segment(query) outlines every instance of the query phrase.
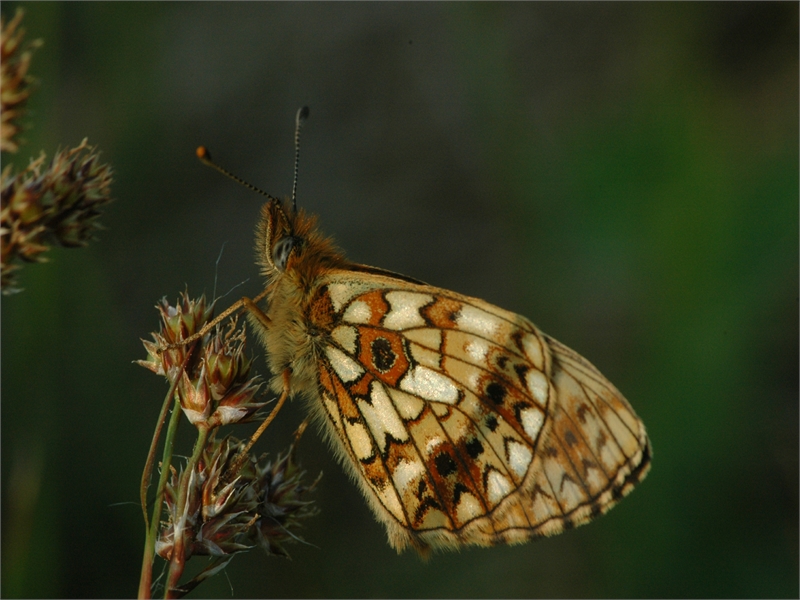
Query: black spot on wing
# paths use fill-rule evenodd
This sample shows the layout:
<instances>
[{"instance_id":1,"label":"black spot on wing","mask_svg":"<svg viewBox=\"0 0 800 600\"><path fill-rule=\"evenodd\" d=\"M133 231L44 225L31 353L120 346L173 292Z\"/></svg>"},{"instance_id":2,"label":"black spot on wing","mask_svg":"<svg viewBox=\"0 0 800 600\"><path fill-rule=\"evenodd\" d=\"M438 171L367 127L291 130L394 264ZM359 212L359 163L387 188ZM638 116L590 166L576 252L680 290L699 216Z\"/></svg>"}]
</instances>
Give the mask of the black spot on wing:
<instances>
[{"instance_id":1,"label":"black spot on wing","mask_svg":"<svg viewBox=\"0 0 800 600\"><path fill-rule=\"evenodd\" d=\"M464 493L470 493L469 489L461 482L457 482L454 487L453 496L453 506L457 506L460 500L461 495Z\"/></svg>"},{"instance_id":2,"label":"black spot on wing","mask_svg":"<svg viewBox=\"0 0 800 600\"><path fill-rule=\"evenodd\" d=\"M486 419L486 425L488 429L492 432L496 430L498 426L498 422L496 416L490 413Z\"/></svg>"},{"instance_id":3,"label":"black spot on wing","mask_svg":"<svg viewBox=\"0 0 800 600\"><path fill-rule=\"evenodd\" d=\"M374 366L381 372L389 371L394 365L397 359L397 356L391 347L391 343L385 337L379 337L372 341L371 348L372 357Z\"/></svg>"},{"instance_id":4,"label":"black spot on wing","mask_svg":"<svg viewBox=\"0 0 800 600\"><path fill-rule=\"evenodd\" d=\"M473 460L478 458L484 451L484 447L480 440L476 438L473 438L467 442L465 446L468 454Z\"/></svg>"},{"instance_id":5,"label":"black spot on wing","mask_svg":"<svg viewBox=\"0 0 800 600\"><path fill-rule=\"evenodd\" d=\"M385 479L380 477L370 477L369 480L373 487L379 490L383 491L386 487L387 483Z\"/></svg>"},{"instance_id":6,"label":"black spot on wing","mask_svg":"<svg viewBox=\"0 0 800 600\"><path fill-rule=\"evenodd\" d=\"M573 446L577 444L577 440L575 436L571 430L567 429L564 434L564 439L568 446Z\"/></svg>"},{"instance_id":7,"label":"black spot on wing","mask_svg":"<svg viewBox=\"0 0 800 600\"><path fill-rule=\"evenodd\" d=\"M523 389L527 389L526 375L530 369L530 367L526 365L521 363L514 364L514 369L519 379L520 384Z\"/></svg>"},{"instance_id":8,"label":"black spot on wing","mask_svg":"<svg viewBox=\"0 0 800 600\"><path fill-rule=\"evenodd\" d=\"M506 389L502 384L495 381L491 381L486 388L486 396L496 405L501 405L506 395Z\"/></svg>"},{"instance_id":9,"label":"black spot on wing","mask_svg":"<svg viewBox=\"0 0 800 600\"><path fill-rule=\"evenodd\" d=\"M426 497L421 501L416 510L414 515L414 519L417 523L422 522L425 516L429 509L435 509L443 512L440 504L434 498L430 497Z\"/></svg>"},{"instance_id":10,"label":"black spot on wing","mask_svg":"<svg viewBox=\"0 0 800 600\"><path fill-rule=\"evenodd\" d=\"M435 457L434 461L438 472L442 477L446 477L456 471L457 467L455 462L449 454L442 452Z\"/></svg>"}]
</instances>

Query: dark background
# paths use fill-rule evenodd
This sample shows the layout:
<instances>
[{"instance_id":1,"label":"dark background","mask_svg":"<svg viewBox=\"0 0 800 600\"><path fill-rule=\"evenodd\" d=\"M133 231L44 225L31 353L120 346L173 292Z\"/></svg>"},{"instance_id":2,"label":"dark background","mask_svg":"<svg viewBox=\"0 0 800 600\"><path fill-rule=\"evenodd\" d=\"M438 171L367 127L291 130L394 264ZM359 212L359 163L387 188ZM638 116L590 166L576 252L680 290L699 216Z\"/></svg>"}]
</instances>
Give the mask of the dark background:
<instances>
[{"instance_id":1,"label":"dark background","mask_svg":"<svg viewBox=\"0 0 800 600\"><path fill-rule=\"evenodd\" d=\"M299 457L311 474L325 470L316 498L322 512L303 529L308 545L293 545L291 562L254 551L235 558L226 574L198 589L199 596L465 596L798 597L798 3L410 4L23 3L29 39L45 39L30 69L41 81L31 101L21 153L3 159L20 167L43 148L49 155L88 136L115 170L114 196L99 241L84 250L52 250L49 263L22 269L23 293L2 299L2 596L121 597L136 593L144 531L137 497L141 470L166 384L130 361L146 356L139 340L158 326L154 303L188 288L191 294L221 292L251 278L221 303L261 289L251 245L262 199L198 163L193 149L205 143L222 164L276 196L291 192L293 114L304 103L312 108L303 136L299 200L352 257L518 311L595 363L627 396L651 432L654 468L640 487L609 514L589 526L525 546L466 550L421 562L414 554L395 555L362 498L314 431L305 435ZM284 410L261 445L272 453L285 447L305 411L298 401ZM12 16L17 3L3 2L3 15Z\"/></svg>"}]
</instances>

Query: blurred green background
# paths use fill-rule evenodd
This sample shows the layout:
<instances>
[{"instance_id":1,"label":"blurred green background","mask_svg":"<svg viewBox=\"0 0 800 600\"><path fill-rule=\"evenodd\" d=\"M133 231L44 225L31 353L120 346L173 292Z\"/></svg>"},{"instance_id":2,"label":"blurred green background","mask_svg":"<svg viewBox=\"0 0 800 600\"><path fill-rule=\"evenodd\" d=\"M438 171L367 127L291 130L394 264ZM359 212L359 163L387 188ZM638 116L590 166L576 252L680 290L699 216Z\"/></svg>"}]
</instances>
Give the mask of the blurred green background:
<instances>
[{"instance_id":1,"label":"blurred green background","mask_svg":"<svg viewBox=\"0 0 800 600\"><path fill-rule=\"evenodd\" d=\"M115 170L114 196L99 241L84 250L51 250L49 264L23 267L20 294L2 299L2 596L123 597L136 594L144 531L137 499L140 474L166 385L131 361L145 357L141 342L158 324L154 303L163 295L214 293L246 281L221 303L261 289L251 247L261 199L198 163L193 149L205 143L220 163L276 196L291 192L293 118L299 105L312 107L303 137L299 198L354 260L396 271L518 311L595 363L627 396L648 427L654 447L653 470L641 486L606 517L558 537L512 548L470 549L421 562L414 554L396 555L366 505L316 433L305 434L299 457L311 475L325 471L316 499L322 511L303 531L308 545L293 545L291 562L254 552L236 557L225 575L199 587L194 596L362 597L798 597L798 3L510 4L2 3L5 17L23 5L28 39L45 39L30 68L41 82L30 103L22 152L2 159L21 167L43 148L49 155L88 136ZM297 401L280 415L261 447L273 453L287 445L305 410Z\"/></svg>"}]
</instances>

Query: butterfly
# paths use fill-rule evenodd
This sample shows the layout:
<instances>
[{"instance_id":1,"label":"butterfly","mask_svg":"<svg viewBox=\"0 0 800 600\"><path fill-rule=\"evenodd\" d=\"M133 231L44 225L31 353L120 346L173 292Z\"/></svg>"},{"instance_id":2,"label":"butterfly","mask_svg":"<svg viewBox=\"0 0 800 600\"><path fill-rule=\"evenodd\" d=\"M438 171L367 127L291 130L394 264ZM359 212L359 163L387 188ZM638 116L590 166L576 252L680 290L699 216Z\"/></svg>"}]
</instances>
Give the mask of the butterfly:
<instances>
[{"instance_id":1,"label":"butterfly","mask_svg":"<svg viewBox=\"0 0 800 600\"><path fill-rule=\"evenodd\" d=\"M256 256L267 282L264 292L252 300L244 298L230 309L246 308L266 350L274 391L305 397L341 463L359 487L395 550L414 548L424 555L432 549L456 549L469 545L513 544L562 532L608 511L648 473L652 453L645 427L623 395L586 359L541 331L526 318L478 299L443 289L383 269L352 263L319 229L316 217L272 196L263 208L256 235ZM197 155L210 160L202 147Z\"/></svg>"}]
</instances>

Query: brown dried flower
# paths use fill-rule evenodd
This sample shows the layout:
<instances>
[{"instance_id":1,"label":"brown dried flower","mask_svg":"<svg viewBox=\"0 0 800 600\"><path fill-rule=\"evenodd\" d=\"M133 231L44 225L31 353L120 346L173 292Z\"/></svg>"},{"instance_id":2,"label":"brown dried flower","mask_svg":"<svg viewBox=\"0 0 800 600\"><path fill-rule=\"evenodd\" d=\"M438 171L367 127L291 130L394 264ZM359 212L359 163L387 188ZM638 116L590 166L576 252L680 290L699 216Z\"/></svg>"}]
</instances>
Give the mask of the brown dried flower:
<instances>
[{"instance_id":1,"label":"brown dried flower","mask_svg":"<svg viewBox=\"0 0 800 600\"><path fill-rule=\"evenodd\" d=\"M189 347L184 345L179 345L171 348L167 347L177 344L197 333L212 316L214 309L214 303L208 305L204 295L197 299L190 299L185 291L173 308L164 296L156 306L160 314L161 322L158 333L151 333L155 342L142 341L148 353L148 359L135 362L159 375L165 376L171 383L177 375L186 357Z\"/></svg>"},{"instance_id":2,"label":"brown dried flower","mask_svg":"<svg viewBox=\"0 0 800 600\"><path fill-rule=\"evenodd\" d=\"M229 468L243 445L232 438L210 441L189 477L185 509L179 515L177 500L180 482L187 474L173 470L166 491L167 519L156 545L157 554L167 560L171 560L177 536L183 536L184 561L193 555L223 556L247 550L257 543L269 553L289 557L283 545L290 541L303 541L296 532L302 520L318 513L312 501L306 500L306 495L314 489L319 477L309 486L302 482L305 472L300 470L294 459L294 449L305 425L303 423L292 446L275 461L260 465L256 459L251 457L248 463L230 483L225 483Z\"/></svg>"},{"instance_id":3,"label":"brown dried flower","mask_svg":"<svg viewBox=\"0 0 800 600\"><path fill-rule=\"evenodd\" d=\"M238 319L234 318L225 330L218 327L198 341L201 347L197 354L198 358L183 369L177 389L178 396L185 415L195 426L213 428L246 420L266 403L255 401L263 385L259 376L250 377L251 360L245 355L246 340L244 328L238 328ZM154 342L142 341L148 353L148 359L136 362L155 373L166 376L171 383L183 365L189 346L167 347L184 340L201 329L213 314L213 304L207 308L204 296L197 300L191 300L185 292L174 308L163 298L157 307L162 317L160 332L152 334Z\"/></svg>"},{"instance_id":4,"label":"brown dried flower","mask_svg":"<svg viewBox=\"0 0 800 600\"><path fill-rule=\"evenodd\" d=\"M262 386L261 377L251 375L252 360L245 355L245 332L235 315L226 327L217 325L198 337L213 317L213 303L208 306L204 296L193 300L184 292L174 307L163 298L157 306L161 319L160 332L152 334L153 342L143 340L149 358L136 362L157 374L165 376L173 386L183 414L198 429L194 452L180 471L171 466L172 442L165 446L165 465L156 498L164 498L164 506L158 499L151 523L148 547L170 563L165 584L167 597L182 597L206 579L221 571L235 554L259 545L269 554L288 556L284 546L290 541L302 541L297 532L304 519L319 512L307 496L315 487L319 478L309 485L304 482L305 473L295 462L295 447L307 424L301 425L290 448L272 461L257 459L249 453L251 446L287 399L283 394L268 417L246 444L230 437L219 441L216 436L219 426L243 422L254 416L266 403L256 401ZM210 556L208 564L188 581L181 582L187 559L195 555ZM152 555L146 551L140 593L148 595L152 581ZM173 399L169 394L162 410L162 422ZM144 499L149 473L146 466L141 494ZM170 427L180 418L174 412ZM182 343L195 336L190 344Z\"/></svg>"},{"instance_id":5,"label":"brown dried flower","mask_svg":"<svg viewBox=\"0 0 800 600\"><path fill-rule=\"evenodd\" d=\"M22 49L22 40L26 31L18 27L25 11L18 8L13 19L7 23L0 20L0 69L0 150L7 152L17 152L18 143L14 138L21 128L17 121L24 113L24 106L30 94L29 87L34 80L28 73L33 51L41 45L41 40L36 40L27 44Z\"/></svg>"},{"instance_id":6,"label":"brown dried flower","mask_svg":"<svg viewBox=\"0 0 800 600\"><path fill-rule=\"evenodd\" d=\"M220 480L225 468L235 456L239 446L236 442L226 439L221 442L211 441L189 477L185 510L179 515L178 495L182 478L188 476L183 471L179 474L173 469L171 479L166 488L167 521L156 544L156 553L166 560L171 560L177 536L184 536L184 560L194 555L220 556L246 550L251 547L239 541L250 527L256 506L251 494L246 493L247 484L240 478L220 489Z\"/></svg>"},{"instance_id":7,"label":"brown dried flower","mask_svg":"<svg viewBox=\"0 0 800 600\"><path fill-rule=\"evenodd\" d=\"M100 213L99 208L110 201L111 168L98 162L99 154L84 140L76 148L58 152L46 168L44 153L19 174L12 176L11 165L3 171L0 195L0 236L2 240L2 286L4 295L15 292L15 271L20 268L19 261L42 262L46 260L41 254L54 242L66 247L85 246L93 237L94 232L101 228L97 220Z\"/></svg>"},{"instance_id":8,"label":"brown dried flower","mask_svg":"<svg viewBox=\"0 0 800 600\"><path fill-rule=\"evenodd\" d=\"M255 471L259 489L258 506L258 518L250 533L251 537L255 533L255 538L260 547L269 554L290 557L284 546L288 542L303 541L296 531L301 525L301 521L319 513L318 508L310 501L306 499L307 494L313 491L321 477L322 473L309 485L302 482L305 475L296 462L294 454L298 442L307 425L305 420L295 434L295 439L291 446L274 461L269 462L260 468L253 460L251 467Z\"/></svg>"}]
</instances>

